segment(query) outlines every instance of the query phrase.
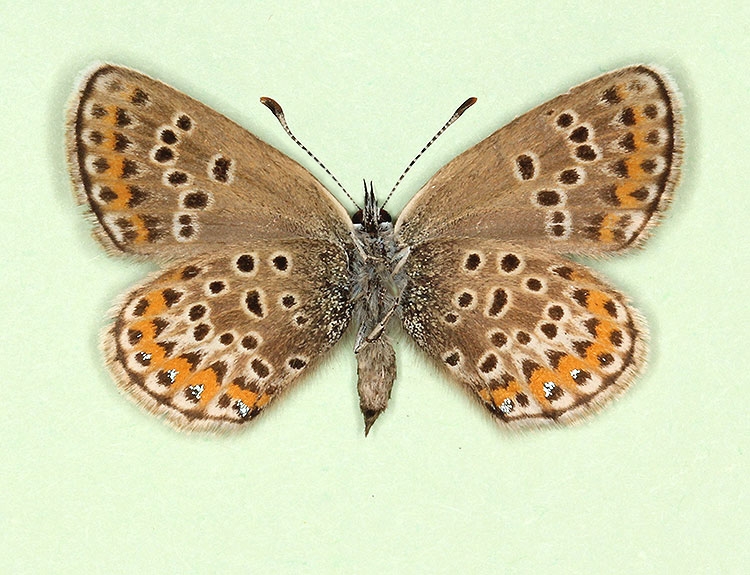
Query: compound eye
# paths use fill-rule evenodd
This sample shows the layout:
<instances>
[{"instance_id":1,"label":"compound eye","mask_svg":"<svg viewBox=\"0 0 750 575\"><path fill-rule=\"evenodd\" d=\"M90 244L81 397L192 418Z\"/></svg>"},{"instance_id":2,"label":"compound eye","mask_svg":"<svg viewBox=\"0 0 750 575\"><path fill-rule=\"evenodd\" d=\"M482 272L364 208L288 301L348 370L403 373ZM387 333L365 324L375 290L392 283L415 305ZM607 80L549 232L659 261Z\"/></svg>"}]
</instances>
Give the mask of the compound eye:
<instances>
[{"instance_id":1,"label":"compound eye","mask_svg":"<svg viewBox=\"0 0 750 575\"><path fill-rule=\"evenodd\" d=\"M380 209L379 216L379 223L390 222L392 222L392 218L390 214L385 210L384 209Z\"/></svg>"},{"instance_id":2,"label":"compound eye","mask_svg":"<svg viewBox=\"0 0 750 575\"><path fill-rule=\"evenodd\" d=\"M352 217L352 222L355 224L362 224L363 220L363 210L359 209Z\"/></svg>"}]
</instances>

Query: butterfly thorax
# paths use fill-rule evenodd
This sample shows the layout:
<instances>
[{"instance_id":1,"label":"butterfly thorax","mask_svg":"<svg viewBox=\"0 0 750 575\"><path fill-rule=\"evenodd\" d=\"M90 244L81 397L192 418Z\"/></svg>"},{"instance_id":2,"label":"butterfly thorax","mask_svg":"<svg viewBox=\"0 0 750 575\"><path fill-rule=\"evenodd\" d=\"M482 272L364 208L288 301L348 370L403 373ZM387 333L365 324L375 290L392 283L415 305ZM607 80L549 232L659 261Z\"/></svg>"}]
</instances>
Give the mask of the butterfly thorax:
<instances>
[{"instance_id":1,"label":"butterfly thorax","mask_svg":"<svg viewBox=\"0 0 750 575\"><path fill-rule=\"evenodd\" d=\"M397 271L402 258L394 237L393 225L388 214L377 206L372 190L365 192L365 208L354 216L353 245L350 249L349 257L351 273L350 297L353 321L357 329L355 348L358 362L358 390L360 398L360 407L365 421L366 433L382 411L386 408L396 374L395 353L385 332L407 278Z\"/></svg>"}]
</instances>

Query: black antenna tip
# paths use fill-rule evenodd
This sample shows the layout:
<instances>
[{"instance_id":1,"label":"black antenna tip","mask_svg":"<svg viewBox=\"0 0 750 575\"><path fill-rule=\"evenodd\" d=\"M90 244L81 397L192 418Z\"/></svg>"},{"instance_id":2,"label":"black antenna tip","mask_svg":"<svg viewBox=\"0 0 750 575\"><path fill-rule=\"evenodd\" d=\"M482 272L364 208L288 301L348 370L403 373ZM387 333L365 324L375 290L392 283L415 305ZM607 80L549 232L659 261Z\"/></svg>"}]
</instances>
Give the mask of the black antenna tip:
<instances>
[{"instance_id":1,"label":"black antenna tip","mask_svg":"<svg viewBox=\"0 0 750 575\"><path fill-rule=\"evenodd\" d=\"M462 115L467 109L476 103L477 99L476 97L470 97L464 102L459 106L455 113L455 116L458 117Z\"/></svg>"},{"instance_id":2,"label":"black antenna tip","mask_svg":"<svg viewBox=\"0 0 750 575\"><path fill-rule=\"evenodd\" d=\"M284 116L283 110L279 104L274 99L267 97L261 97L260 99L261 103L267 107L277 118Z\"/></svg>"}]
</instances>

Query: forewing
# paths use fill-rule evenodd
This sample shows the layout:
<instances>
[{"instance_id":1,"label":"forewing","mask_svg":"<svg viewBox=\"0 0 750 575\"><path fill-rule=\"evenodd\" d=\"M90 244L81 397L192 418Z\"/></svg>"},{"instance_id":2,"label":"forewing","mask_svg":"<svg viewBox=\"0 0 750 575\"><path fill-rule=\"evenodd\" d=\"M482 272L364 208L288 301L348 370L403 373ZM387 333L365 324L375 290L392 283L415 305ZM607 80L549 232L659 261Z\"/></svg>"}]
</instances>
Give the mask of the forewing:
<instances>
[{"instance_id":1,"label":"forewing","mask_svg":"<svg viewBox=\"0 0 750 575\"><path fill-rule=\"evenodd\" d=\"M404 327L422 349L442 366L450 377L464 384L496 418L504 423L540 425L556 422L569 422L601 405L628 386L645 364L646 329L638 314L621 294L596 277L588 268L558 256L516 245L486 240L441 240L426 242L412 249L404 268L409 280L401 299L401 316Z\"/></svg>"},{"instance_id":2,"label":"forewing","mask_svg":"<svg viewBox=\"0 0 750 575\"><path fill-rule=\"evenodd\" d=\"M613 71L583 84L521 116L444 166L407 205L396 224L396 235L403 244L414 244L426 239L445 237L481 237L517 242L563 253L603 254L633 246L643 241L670 199L678 177L682 145L680 130L681 117L675 90L666 74L643 65Z\"/></svg>"},{"instance_id":3,"label":"forewing","mask_svg":"<svg viewBox=\"0 0 750 575\"><path fill-rule=\"evenodd\" d=\"M345 210L321 184L300 165L212 109L161 82L127 68L103 64L86 75L74 97L68 114L67 141L70 168L82 201L87 203L98 221L96 236L111 250L167 258L210 250L220 245L241 245L250 238L279 238L302 237L329 239L346 237L351 226Z\"/></svg>"},{"instance_id":4,"label":"forewing","mask_svg":"<svg viewBox=\"0 0 750 575\"><path fill-rule=\"evenodd\" d=\"M152 277L128 294L103 338L109 365L119 385L144 407L165 417L176 426L191 429L212 429L237 426L255 417L276 395L309 370L340 337L349 321L347 257L341 249L327 242L312 240L254 242L250 247L210 259L198 258L181 263Z\"/></svg>"}]
</instances>

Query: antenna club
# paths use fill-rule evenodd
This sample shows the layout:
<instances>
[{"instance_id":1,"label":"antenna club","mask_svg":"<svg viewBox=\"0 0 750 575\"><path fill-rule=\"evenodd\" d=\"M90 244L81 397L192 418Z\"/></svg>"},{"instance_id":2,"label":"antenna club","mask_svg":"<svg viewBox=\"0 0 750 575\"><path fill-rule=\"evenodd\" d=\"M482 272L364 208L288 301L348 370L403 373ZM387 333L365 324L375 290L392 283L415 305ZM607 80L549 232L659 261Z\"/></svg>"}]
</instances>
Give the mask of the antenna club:
<instances>
[{"instance_id":1,"label":"antenna club","mask_svg":"<svg viewBox=\"0 0 750 575\"><path fill-rule=\"evenodd\" d=\"M456 117L460 117L466 110L476 103L477 99L476 97L470 97L464 102L459 106L455 113Z\"/></svg>"},{"instance_id":2,"label":"antenna club","mask_svg":"<svg viewBox=\"0 0 750 575\"><path fill-rule=\"evenodd\" d=\"M284 113L282 107L273 99L269 97L261 97L260 102L264 105L277 117L283 117Z\"/></svg>"}]
</instances>

